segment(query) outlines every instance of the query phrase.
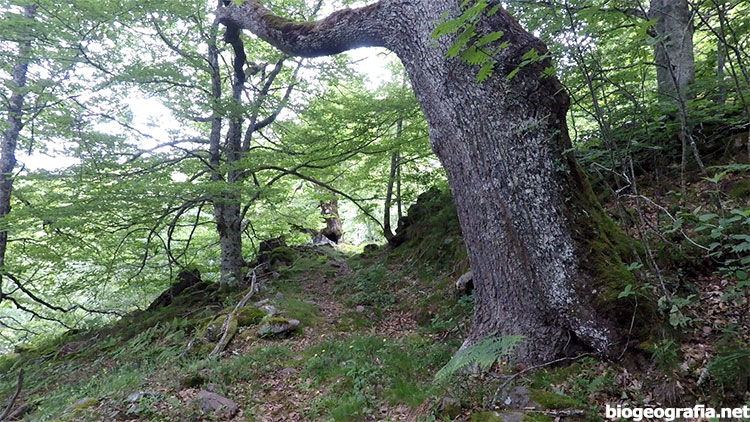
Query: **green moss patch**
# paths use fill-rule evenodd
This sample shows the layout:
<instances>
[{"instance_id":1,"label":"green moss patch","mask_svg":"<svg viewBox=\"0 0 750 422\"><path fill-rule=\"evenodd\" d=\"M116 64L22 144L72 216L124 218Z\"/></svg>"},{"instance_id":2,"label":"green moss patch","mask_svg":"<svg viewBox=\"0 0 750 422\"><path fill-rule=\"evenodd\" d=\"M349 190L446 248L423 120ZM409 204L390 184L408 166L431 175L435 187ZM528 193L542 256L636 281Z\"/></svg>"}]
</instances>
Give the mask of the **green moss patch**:
<instances>
[{"instance_id":1,"label":"green moss patch","mask_svg":"<svg viewBox=\"0 0 750 422\"><path fill-rule=\"evenodd\" d=\"M279 247L274 249L270 253L270 263L272 266L282 264L288 265L294 263L297 257L297 255L294 250L288 247Z\"/></svg>"},{"instance_id":2,"label":"green moss patch","mask_svg":"<svg viewBox=\"0 0 750 422\"><path fill-rule=\"evenodd\" d=\"M266 315L264 311L256 307L252 306L248 306L238 310L235 314L237 320L238 326L243 327L251 326L259 324L263 319Z\"/></svg>"},{"instance_id":3,"label":"green moss patch","mask_svg":"<svg viewBox=\"0 0 750 422\"><path fill-rule=\"evenodd\" d=\"M537 403L545 409L558 410L562 409L579 408L581 407L581 403L574 399L568 396L543 390L530 390L530 396L531 400Z\"/></svg>"},{"instance_id":4,"label":"green moss patch","mask_svg":"<svg viewBox=\"0 0 750 422\"><path fill-rule=\"evenodd\" d=\"M321 321L322 317L319 307L316 304L292 299L286 299L278 301L278 303L284 310L286 315L288 315L292 318L299 320L304 326L312 326L317 324Z\"/></svg>"}]
</instances>

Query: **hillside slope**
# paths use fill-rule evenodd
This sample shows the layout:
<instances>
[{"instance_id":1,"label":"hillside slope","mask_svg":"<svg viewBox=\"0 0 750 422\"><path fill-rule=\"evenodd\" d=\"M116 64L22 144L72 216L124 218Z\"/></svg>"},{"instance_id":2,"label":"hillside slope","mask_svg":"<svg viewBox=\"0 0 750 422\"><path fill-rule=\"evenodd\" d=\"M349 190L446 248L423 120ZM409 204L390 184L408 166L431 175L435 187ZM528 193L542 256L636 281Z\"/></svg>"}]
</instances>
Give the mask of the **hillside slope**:
<instances>
[{"instance_id":1,"label":"hillside slope","mask_svg":"<svg viewBox=\"0 0 750 422\"><path fill-rule=\"evenodd\" d=\"M436 380L434 375L449 362L461 343L471 318L472 298L457 292L453 284L469 267L450 195L433 189L422 195L400 227L397 248L366 246L365 251L305 246L275 248L268 257L268 269L255 273L259 288L224 331L225 318L251 290L226 292L196 279L175 296L164 296L148 310L135 313L97 331L71 333L36 346L19 346L15 354L0 357L0 397L10 397L16 388L16 373L23 367L26 379L13 408L14 421L191 421L207 420L254 421L504 421L601 420L604 404L673 404L688 395L690 403L705 400L741 402L748 388L744 370L750 355L740 342L718 348L708 343L717 338L702 328L682 342L660 340L630 353L622 362L601 362L587 353L538 368L524 368L503 355L479 356L494 368L487 372L456 370ZM226 348L218 356L210 357L226 330ZM731 315L747 303L727 307L722 315ZM711 290L696 292L700 301ZM689 315L710 322L709 315ZM721 356L732 358L721 367ZM722 397L711 394L721 387ZM712 364L717 370L705 373Z\"/></svg>"}]
</instances>

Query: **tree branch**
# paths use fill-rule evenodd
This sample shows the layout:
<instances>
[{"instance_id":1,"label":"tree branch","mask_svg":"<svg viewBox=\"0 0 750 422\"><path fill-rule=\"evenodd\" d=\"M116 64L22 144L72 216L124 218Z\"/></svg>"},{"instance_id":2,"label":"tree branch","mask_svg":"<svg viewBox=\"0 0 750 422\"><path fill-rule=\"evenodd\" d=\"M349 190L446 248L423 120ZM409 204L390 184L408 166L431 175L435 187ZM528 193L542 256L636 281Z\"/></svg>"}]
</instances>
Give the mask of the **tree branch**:
<instances>
[{"instance_id":1,"label":"tree branch","mask_svg":"<svg viewBox=\"0 0 750 422\"><path fill-rule=\"evenodd\" d=\"M298 22L275 15L262 5L259 0L248 0L240 5L232 4L216 10L216 21L222 24L249 30L262 39L291 56L316 57L336 54L355 48L371 46L385 46L384 33L387 29L380 18L381 2L355 9L342 9L321 20L310 22Z\"/></svg>"},{"instance_id":2,"label":"tree branch","mask_svg":"<svg viewBox=\"0 0 750 422\"><path fill-rule=\"evenodd\" d=\"M23 369L18 371L17 381L17 385L16 389L7 406L3 413L0 416L0 421L6 420L12 409L15 402L20 394L22 388L23 382Z\"/></svg>"}]
</instances>

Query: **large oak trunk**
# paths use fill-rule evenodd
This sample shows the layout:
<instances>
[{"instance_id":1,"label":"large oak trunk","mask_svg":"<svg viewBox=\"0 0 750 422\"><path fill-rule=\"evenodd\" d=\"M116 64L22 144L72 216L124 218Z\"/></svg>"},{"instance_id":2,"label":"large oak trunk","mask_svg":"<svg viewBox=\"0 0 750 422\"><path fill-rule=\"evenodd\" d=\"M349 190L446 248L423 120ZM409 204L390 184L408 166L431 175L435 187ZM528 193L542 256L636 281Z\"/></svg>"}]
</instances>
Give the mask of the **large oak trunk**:
<instances>
[{"instance_id":1,"label":"large oak trunk","mask_svg":"<svg viewBox=\"0 0 750 422\"><path fill-rule=\"evenodd\" d=\"M229 9L219 18L247 28L289 53L309 56L331 54L362 45L380 45L394 51L403 62L428 123L432 148L444 165L457 208L474 275L475 313L468 344L490 335L523 334L527 339L518 351L520 360L529 363L548 360L561 353L567 344L581 343L610 357L620 351L632 310L616 296L632 279L622 264L620 253L628 251L622 234L601 209L571 152L566 120L568 97L556 78L541 75L548 61L528 66L509 80L505 77L520 64L522 55L532 48L545 53L545 46L516 23L504 10L482 20L476 32L504 31L509 46L498 54L496 74L483 83L476 82L476 69L445 55L453 40L445 38L435 42L430 35L446 9L455 17L459 12L456 0L385 0L360 9L341 11L318 23L298 24L272 16L256 0Z\"/></svg>"},{"instance_id":2,"label":"large oak trunk","mask_svg":"<svg viewBox=\"0 0 750 422\"><path fill-rule=\"evenodd\" d=\"M542 62L524 69L508 81L505 76L519 65L521 56L533 47L543 54L547 48L503 12L482 21L482 31L503 30L510 46L499 54L496 76L481 84L476 82L476 70L444 55L452 40L443 40L436 49L430 35L443 10L455 9L455 1L433 1L416 7L391 47L403 61L429 125L431 146L445 167L457 208L474 275L475 293L475 312L469 343L491 334L521 334L527 337L520 355L528 362L552 359L572 339L577 339L599 351L613 353L622 335L614 315L607 315L606 303L629 279L616 252L613 236L617 230L603 213L571 153L566 120L568 97L556 78L541 78L541 72L550 62Z\"/></svg>"}]
</instances>

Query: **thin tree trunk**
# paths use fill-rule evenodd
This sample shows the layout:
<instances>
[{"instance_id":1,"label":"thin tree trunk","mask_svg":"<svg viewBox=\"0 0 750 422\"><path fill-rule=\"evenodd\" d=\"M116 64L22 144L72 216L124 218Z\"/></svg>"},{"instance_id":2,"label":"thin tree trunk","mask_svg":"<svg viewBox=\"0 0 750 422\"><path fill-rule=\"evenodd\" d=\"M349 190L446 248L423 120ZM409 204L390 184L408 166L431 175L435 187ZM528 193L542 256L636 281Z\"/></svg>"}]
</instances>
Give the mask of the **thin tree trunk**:
<instances>
[{"instance_id":1,"label":"thin tree trunk","mask_svg":"<svg viewBox=\"0 0 750 422\"><path fill-rule=\"evenodd\" d=\"M396 188L397 210L397 218L398 216L397 226L403 218L403 212L402 189L402 171L400 152L398 152L398 160L396 180Z\"/></svg>"},{"instance_id":2,"label":"thin tree trunk","mask_svg":"<svg viewBox=\"0 0 750 422\"><path fill-rule=\"evenodd\" d=\"M222 170L226 183L221 194L214 201L214 212L220 244L221 254L221 285L236 286L244 280L243 268L245 262L242 253L242 245L241 197L238 185L241 181L241 170L236 166L242 155L243 123L241 96L245 86L246 78L244 68L246 61L244 46L239 36L240 32L239 28L228 26L223 39L232 46L234 53L232 85L232 100L235 106L229 117L229 123L224 150L226 162L226 169Z\"/></svg>"},{"instance_id":3,"label":"thin tree trunk","mask_svg":"<svg viewBox=\"0 0 750 422\"><path fill-rule=\"evenodd\" d=\"M718 92L716 98L717 105L721 105L725 104L727 97L727 88L724 80L725 76L725 71L726 61L728 53L725 41L725 34L721 33L721 36L717 37L717 67L716 72ZM721 23L726 19L726 6L723 2L721 3L714 2L717 9L718 16Z\"/></svg>"},{"instance_id":4,"label":"thin tree trunk","mask_svg":"<svg viewBox=\"0 0 750 422\"><path fill-rule=\"evenodd\" d=\"M400 166L400 155L398 150L392 153L391 157L390 170L384 207L384 235L387 241L390 242L394 236L391 224L391 212L394 186ZM403 127L403 120L399 119L397 123L396 134L396 138L400 141L402 137ZM397 194L399 197L399 219L401 218L400 211L400 187L399 185Z\"/></svg>"},{"instance_id":5,"label":"thin tree trunk","mask_svg":"<svg viewBox=\"0 0 750 422\"><path fill-rule=\"evenodd\" d=\"M23 118L24 114L23 110L25 97L24 89L27 84L27 76L31 53L32 41L30 37L18 43L18 62L13 66L12 75L12 92L7 105L8 109L7 128L3 134L0 155L0 220L4 219L11 212L11 199L13 183L13 173L16 163L15 153L21 131L24 125ZM4 270L8 239L8 230L0 230L0 293L2 293L2 274ZM31 5L23 7L23 17L32 22L36 17L36 6Z\"/></svg>"},{"instance_id":6,"label":"thin tree trunk","mask_svg":"<svg viewBox=\"0 0 750 422\"><path fill-rule=\"evenodd\" d=\"M219 238L221 261L220 266L221 270L220 281L222 285L235 285L243 280L242 268L244 262L242 254L241 223L239 197L233 190L232 183L233 170L227 171L229 160L236 160L236 154L231 152L231 145L237 145L241 135L241 128L238 130L236 117L230 120L230 129L227 136L229 147L225 148L227 156L227 163L222 163L221 132L223 120L219 111L214 109L209 138L210 144L209 149L211 172L211 178L214 183L222 185L222 192L213 198L214 218ZM221 70L219 66L218 27L213 27L208 40L208 54L211 77L211 96L214 103L218 103L222 96L221 79ZM233 85L233 96L237 96L237 76L235 73ZM223 2L219 0L218 4L220 8Z\"/></svg>"},{"instance_id":7,"label":"thin tree trunk","mask_svg":"<svg viewBox=\"0 0 750 422\"><path fill-rule=\"evenodd\" d=\"M394 186L396 178L398 163L398 152L394 151L391 155L391 159L389 177L386 193L384 207L383 229L386 240L390 242L394 236L391 225L391 211Z\"/></svg>"},{"instance_id":8,"label":"thin tree trunk","mask_svg":"<svg viewBox=\"0 0 750 422\"><path fill-rule=\"evenodd\" d=\"M618 356L623 348L633 309L629 300L618 300L618 294L634 280L624 266L620 254L630 254L624 235L602 210L572 152L566 121L569 99L557 78L541 76L550 63L548 59L526 66L512 78L507 78L530 49L546 54L546 46L518 25L503 9L480 20L475 31L481 36L493 31L504 31L501 41L509 44L496 56L497 72L482 84L476 82L476 69L445 57L454 40L443 37L436 41L430 36L446 10L451 17L461 13L456 0L384 0L361 8L342 10L319 22L298 23L274 16L256 0L248 0L239 6L231 5L217 12L220 21L246 28L289 54L308 56L330 55L360 46L383 46L393 51L401 58L428 123L431 147L443 163L456 204L474 275L475 293L474 318L467 345L490 335L524 334L526 340L517 352L522 363L545 362L562 352L566 344L579 342L606 356Z\"/></svg>"}]
</instances>

